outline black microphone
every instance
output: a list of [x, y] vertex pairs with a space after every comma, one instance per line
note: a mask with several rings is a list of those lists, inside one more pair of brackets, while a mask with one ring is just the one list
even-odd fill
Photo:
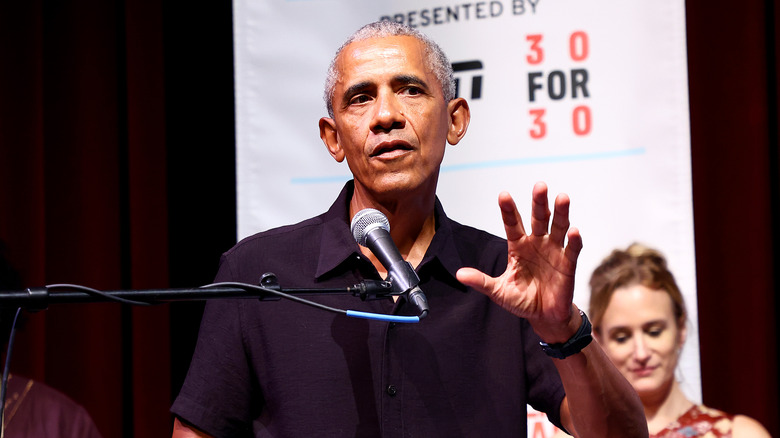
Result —
[[393, 291], [407, 295], [407, 299], [421, 311], [420, 318], [426, 316], [429, 310], [427, 299], [418, 285], [420, 281], [414, 269], [409, 262], [405, 261], [391, 238], [389, 221], [384, 214], [375, 209], [369, 208], [359, 211], [353, 218], [351, 224], [351, 231], [357, 243], [370, 249], [380, 262], [387, 270], [389, 275], [387, 280], [391, 283]]

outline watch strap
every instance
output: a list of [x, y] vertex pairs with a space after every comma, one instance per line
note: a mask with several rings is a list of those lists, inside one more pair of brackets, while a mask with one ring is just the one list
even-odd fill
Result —
[[549, 356], [558, 359], [564, 359], [579, 352], [592, 342], [592, 326], [586, 314], [581, 310], [579, 312], [582, 318], [582, 322], [578, 330], [570, 339], [563, 343], [548, 344], [544, 342], [540, 342], [542, 350]]

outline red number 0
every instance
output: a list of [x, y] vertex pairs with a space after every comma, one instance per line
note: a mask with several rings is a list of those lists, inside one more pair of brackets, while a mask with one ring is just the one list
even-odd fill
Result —
[[583, 136], [589, 134], [591, 130], [592, 125], [591, 114], [589, 107], [584, 105], [576, 107], [573, 111], [572, 120], [574, 133], [579, 136]]
[[583, 31], [577, 31], [572, 33], [569, 40], [570, 50], [570, 54], [571, 58], [575, 61], [584, 61], [588, 57], [589, 53], [589, 43], [587, 34]]

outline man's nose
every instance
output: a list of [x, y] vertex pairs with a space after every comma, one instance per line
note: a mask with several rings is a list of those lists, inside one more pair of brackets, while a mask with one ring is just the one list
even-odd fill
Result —
[[386, 132], [395, 129], [400, 129], [404, 127], [405, 121], [402, 106], [395, 93], [388, 92], [384, 93], [380, 93], [377, 97], [374, 116], [372, 122], [372, 130], [376, 132]]

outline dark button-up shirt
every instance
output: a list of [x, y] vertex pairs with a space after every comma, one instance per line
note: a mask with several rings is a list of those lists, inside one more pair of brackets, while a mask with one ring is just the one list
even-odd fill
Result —
[[[207, 304], [191, 369], [171, 411], [181, 419], [217, 437], [251, 436], [262, 437], [332, 436], [337, 437], [526, 437], [526, 403], [548, 413], [553, 423], [559, 423], [559, 408], [565, 392], [551, 360], [540, 351], [539, 340], [526, 320], [514, 316], [456, 280], [455, 271], [469, 265], [496, 277], [506, 268], [507, 246], [503, 239], [450, 220], [436, 200], [436, 233], [417, 271], [431, 308], [428, 316], [416, 324], [393, 323], [353, 318], [290, 301], [260, 301], [252, 299], [213, 300]], [[349, 182], [328, 212], [303, 222], [249, 236], [223, 255], [216, 280], [257, 284], [263, 273], [275, 273], [282, 288], [342, 288], [380, 277], [373, 265], [363, 257], [349, 230], [349, 205], [353, 186]], [[350, 295], [333, 293], [306, 298], [334, 308], [391, 314], [416, 314], [416, 310], [403, 299], [363, 301]]]

